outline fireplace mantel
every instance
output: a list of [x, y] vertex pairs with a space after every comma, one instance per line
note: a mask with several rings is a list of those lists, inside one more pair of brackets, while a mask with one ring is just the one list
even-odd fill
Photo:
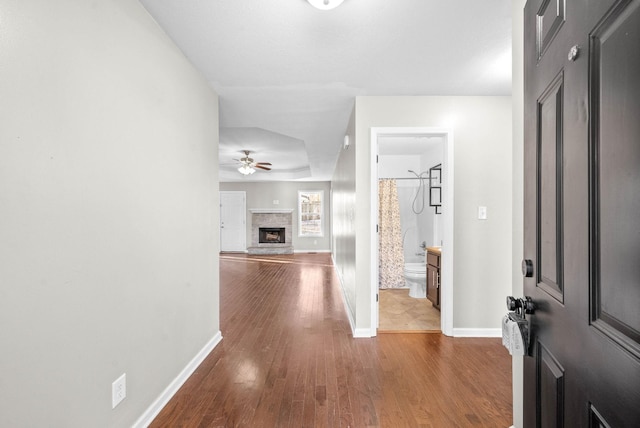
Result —
[[291, 213], [295, 210], [291, 209], [282, 209], [266, 208], [262, 209], [256, 208], [252, 208], [248, 210], [252, 213], [261, 214], [268, 214], [275, 213], [273, 214], [286, 213]]

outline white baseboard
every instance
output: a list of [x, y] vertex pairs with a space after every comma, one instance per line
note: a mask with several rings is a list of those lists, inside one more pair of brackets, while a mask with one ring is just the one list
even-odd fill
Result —
[[132, 426], [134, 428], [145, 428], [149, 426], [154, 419], [175, 394], [184, 383], [217, 345], [222, 339], [221, 331], [218, 331], [193, 358], [178, 375], [165, 389], [160, 395], [147, 409]]
[[341, 295], [345, 310], [347, 314], [351, 329], [353, 337], [356, 338], [370, 338], [376, 335], [372, 335], [370, 329], [357, 329], [355, 326], [355, 321], [349, 304], [347, 300], [345, 291], [344, 290], [343, 279], [340, 273], [336, 267], [335, 260], [332, 253], [332, 261], [336, 275], [340, 283]]
[[307, 254], [312, 253], [310, 254], [317, 253], [331, 253], [331, 250], [322, 249], [314, 250], [310, 249], [302, 250], [295, 250], [294, 248], [294, 254]]
[[352, 327], [352, 333], [354, 338], [369, 338], [373, 337], [373, 336], [370, 329], [353, 329]]
[[453, 328], [453, 337], [474, 337], [483, 338], [481, 337], [490, 338], [498, 338], [502, 337], [502, 332], [501, 328]]

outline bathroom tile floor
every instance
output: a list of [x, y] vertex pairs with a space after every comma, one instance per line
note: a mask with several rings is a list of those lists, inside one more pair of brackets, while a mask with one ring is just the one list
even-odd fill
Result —
[[378, 332], [382, 333], [401, 332], [440, 332], [440, 311], [434, 308], [428, 298], [420, 299], [409, 297], [409, 289], [381, 289], [379, 292], [379, 323]]

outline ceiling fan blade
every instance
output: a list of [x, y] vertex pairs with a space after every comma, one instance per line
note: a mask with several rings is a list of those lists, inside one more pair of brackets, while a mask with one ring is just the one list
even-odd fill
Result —
[[269, 171], [272, 169], [267, 167], [257, 164], [252, 167], [257, 168]]
[[272, 164], [268, 162], [257, 162], [256, 165], [261, 165], [272, 166]]

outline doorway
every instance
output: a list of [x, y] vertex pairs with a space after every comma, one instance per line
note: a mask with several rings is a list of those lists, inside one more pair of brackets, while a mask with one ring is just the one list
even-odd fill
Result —
[[247, 234], [246, 227], [246, 193], [243, 191], [220, 191], [220, 252], [244, 252], [247, 250], [246, 245], [246, 238]]
[[[415, 155], [420, 148], [419, 144], [437, 141], [441, 148], [441, 182], [440, 199], [441, 205], [437, 219], [437, 231], [436, 236], [430, 236], [426, 246], [430, 246], [439, 243], [442, 248], [441, 265], [440, 306], [441, 310], [439, 329], [446, 335], [453, 335], [453, 329], [453, 225], [453, 135], [450, 130], [441, 128], [372, 128], [371, 149], [371, 181], [372, 197], [371, 212], [372, 218], [378, 219], [379, 215], [378, 210], [379, 196], [378, 185], [379, 176], [378, 172], [380, 149], [383, 144], [383, 152], [389, 154], [388, 145], [397, 143], [398, 155]], [[379, 233], [373, 229], [371, 242], [376, 243], [371, 247], [372, 284], [372, 326], [380, 326], [379, 285], [378, 280], [380, 271], [379, 258]], [[424, 171], [417, 166], [413, 167], [407, 166], [405, 173], [411, 178], [412, 174], [409, 170], [413, 171], [414, 176], [419, 176]], [[435, 208], [429, 204], [429, 194], [425, 198], [425, 209], [433, 209], [435, 214]], [[400, 163], [405, 162], [401, 159], [397, 159]]]

